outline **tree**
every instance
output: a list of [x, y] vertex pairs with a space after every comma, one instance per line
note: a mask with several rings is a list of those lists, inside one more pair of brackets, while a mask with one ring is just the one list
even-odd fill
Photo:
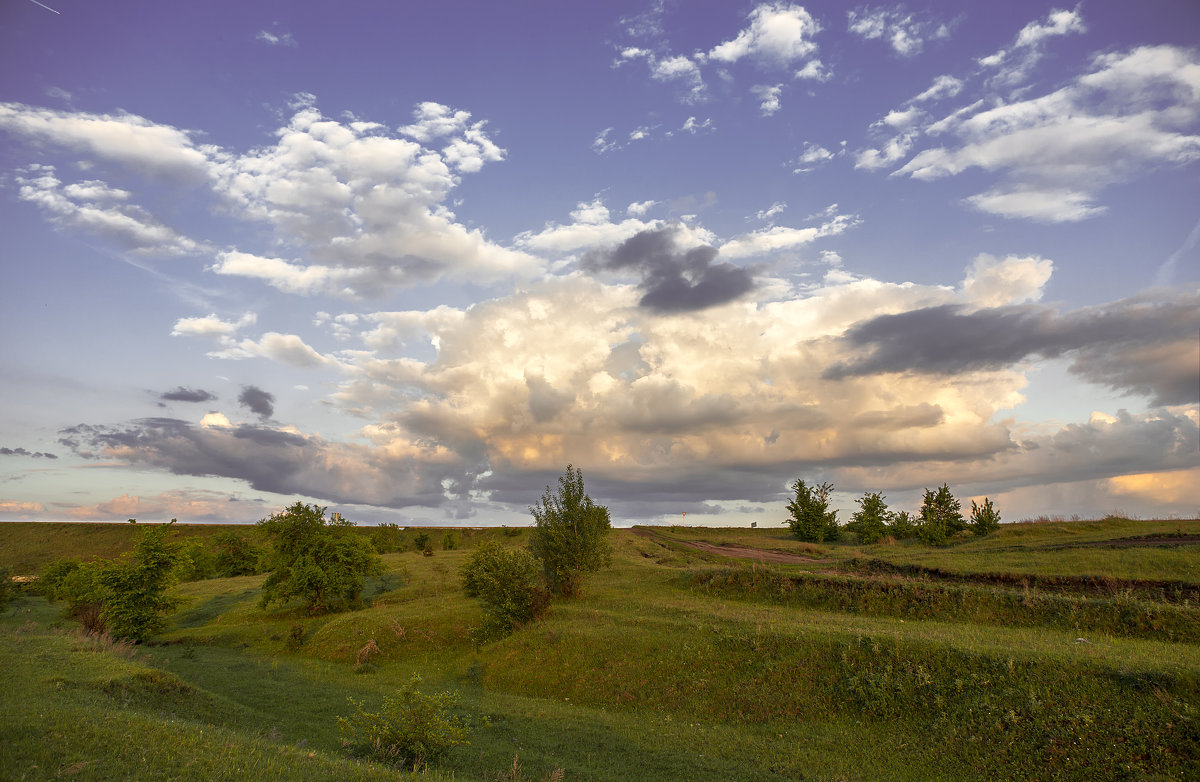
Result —
[[464, 592], [469, 596], [478, 598], [483, 609], [484, 622], [473, 635], [479, 642], [508, 635], [516, 628], [535, 620], [544, 610], [549, 600], [537, 562], [529, 552], [523, 549], [505, 549], [496, 541], [488, 539], [477, 545], [460, 571]]
[[885, 534], [890, 516], [882, 492], [866, 493], [856, 501], [860, 506], [860, 510], [852, 514], [852, 521], [846, 525], [847, 529], [857, 535], [860, 543], [867, 544], [878, 542]]
[[305, 600], [307, 608], [314, 613], [343, 608], [357, 601], [366, 576], [382, 572], [382, 566], [368, 541], [353, 533], [354, 524], [335, 514], [326, 521], [325, 508], [298, 502], [285, 510], [258, 522], [273, 544], [267, 567], [269, 574], [263, 586], [263, 594], [260, 604], [264, 608], [274, 602], [284, 603], [297, 598]]
[[414, 675], [408, 684], [400, 688], [395, 697], [385, 697], [379, 712], [367, 712], [362, 703], [349, 699], [356, 712], [348, 717], [338, 717], [338, 723], [344, 737], [344, 744], [356, 752], [381, 762], [418, 771], [437, 761], [454, 747], [468, 744], [468, 726], [465, 720], [449, 713], [459, 698], [449, 691], [427, 696], [419, 691], [420, 675]]
[[371, 534], [370, 539], [376, 551], [380, 554], [384, 554], [403, 551], [406, 545], [404, 532], [396, 523], [381, 522]]
[[217, 549], [215, 560], [215, 569], [221, 577], [231, 577], [257, 574], [263, 572], [261, 565], [263, 551], [245, 538], [231, 531], [225, 531], [216, 537], [215, 542]]
[[973, 532], [979, 536], [985, 536], [998, 529], [1001, 519], [1000, 514], [994, 509], [992, 501], [985, 496], [983, 506], [978, 506], [972, 499], [972, 507], [970, 519], [970, 525]]
[[931, 545], [944, 545], [949, 538], [966, 529], [966, 521], [962, 516], [960, 503], [950, 492], [946, 483], [936, 491], [925, 489], [917, 532], [921, 540]]
[[529, 508], [536, 522], [529, 543], [529, 550], [541, 563], [547, 584], [551, 590], [565, 596], [576, 596], [580, 593], [585, 575], [597, 571], [611, 563], [611, 547], [607, 539], [611, 526], [608, 507], [598, 505], [586, 494], [582, 472], [569, 464], [564, 475], [559, 477], [557, 493], [547, 486], [538, 504]]
[[790, 516], [787, 522], [794, 537], [801, 541], [818, 542], [836, 539], [838, 534], [837, 510], [829, 511], [828, 506], [833, 487], [831, 483], [809, 486], [802, 479], [798, 479], [791, 485], [796, 497], [787, 506]]
[[889, 513], [886, 532], [890, 535], [899, 540], [915, 537], [917, 533], [917, 526], [915, 521], [909, 512], [905, 511]]

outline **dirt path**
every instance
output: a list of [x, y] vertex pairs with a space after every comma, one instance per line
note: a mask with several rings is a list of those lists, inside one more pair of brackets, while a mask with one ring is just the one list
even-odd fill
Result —
[[820, 562], [825, 560], [782, 551], [762, 549], [730, 543], [715, 544], [702, 541], [685, 541], [663, 536], [651, 530], [643, 528], [634, 528], [635, 534], [669, 542], [683, 547], [732, 558], [750, 559], [761, 562], [784, 563], [807, 563]]

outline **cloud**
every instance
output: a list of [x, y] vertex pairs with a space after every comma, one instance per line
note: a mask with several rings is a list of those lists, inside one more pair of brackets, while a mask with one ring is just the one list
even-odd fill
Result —
[[165, 401], [170, 401], [198, 403], [216, 400], [217, 396], [208, 391], [201, 389], [192, 389], [179, 386], [175, 390], [164, 392], [159, 396], [160, 400]]
[[823, 147], [811, 142], [805, 142], [800, 154], [793, 163], [793, 173], [799, 174], [810, 172], [841, 153], [834, 153]]
[[965, 86], [963, 81], [951, 75], [941, 75], [936, 77], [930, 87], [911, 99], [908, 103], [912, 104], [935, 101], [957, 96]]
[[[892, 174], [925, 181], [954, 176], [974, 168], [1002, 175], [999, 186], [965, 199], [972, 207], [995, 215], [1049, 222], [1079, 221], [1100, 214], [1105, 207], [1095, 201], [1103, 188], [1161, 166], [1179, 166], [1200, 159], [1200, 135], [1194, 131], [1200, 119], [1200, 53], [1170, 46], [1154, 46], [1096, 56], [1091, 70], [1053, 93], [1012, 103], [968, 107], [927, 128], [931, 133], [951, 135], [960, 143], [923, 150]], [[900, 155], [882, 154], [863, 163], [895, 161]]]
[[257, 41], [261, 41], [270, 46], [282, 46], [296, 48], [298, 44], [291, 33], [286, 32], [282, 33], [277, 33], [266, 30], [260, 30], [255, 37]]
[[718, 250], [706, 245], [681, 249], [676, 242], [679, 231], [674, 225], [659, 228], [639, 232], [611, 250], [590, 252], [583, 257], [583, 265], [591, 270], [634, 271], [643, 278], [639, 287], [644, 292], [638, 305], [660, 312], [683, 312], [699, 310], [733, 301], [749, 292], [755, 286], [751, 270], [716, 261]]
[[273, 416], [275, 399], [274, 395], [254, 386], [244, 386], [238, 398], [239, 404], [249, 410], [263, 420], [269, 419]]
[[763, 255], [793, 249], [812, 242], [818, 239], [839, 234], [859, 223], [859, 218], [855, 215], [833, 214], [820, 215], [828, 220], [819, 226], [796, 228], [781, 226], [772, 226], [735, 237], [720, 245], [720, 253], [723, 258], [738, 259]]
[[[1091, 381], [1124, 391], [1145, 394], [1158, 406], [1195, 402], [1195, 361], [1188, 347], [1200, 325], [1200, 290], [1148, 298], [1136, 297], [1063, 315], [1043, 306], [1011, 305], [966, 311], [962, 305], [949, 304], [876, 317], [853, 326], [844, 337], [848, 349], [856, 358], [840, 361], [825, 371], [829, 379], [908, 372], [947, 375], [1006, 367], [1035, 356], [1051, 358], [1074, 355], [1071, 371]], [[978, 285], [978, 277], [971, 277], [972, 285]]]
[[820, 26], [808, 11], [801, 6], [780, 2], [758, 4], [749, 14], [749, 24], [732, 39], [716, 46], [707, 53], [706, 59], [724, 63], [733, 63], [743, 59], [752, 59], [761, 65], [782, 68], [789, 67], [798, 60], [803, 60], [815, 52], [818, 46], [812, 40], [819, 31]]
[[760, 111], [763, 116], [770, 116], [778, 112], [781, 107], [781, 103], [782, 85], [757, 85], [751, 88], [751, 91], [760, 102]]
[[34, 458], [38, 458], [57, 459], [58, 457], [54, 454], [46, 452], [31, 452], [23, 448], [19, 448], [0, 447], [0, 455], [5, 456], [20, 456]]
[[906, 57], [915, 56], [921, 52], [926, 41], [931, 38], [945, 38], [949, 36], [949, 28], [945, 25], [937, 25], [929, 21], [918, 21], [901, 6], [897, 8], [864, 8], [847, 12], [848, 22], [848, 30], [866, 40], [885, 40], [896, 54]]
[[253, 313], [246, 313], [237, 321], [225, 321], [215, 314], [199, 317], [190, 317], [180, 318], [175, 324], [171, 333], [172, 336], [230, 337], [239, 330], [256, 322], [257, 316]]
[[1045, 45], [1050, 39], [1074, 33], [1083, 33], [1087, 29], [1077, 7], [1071, 11], [1056, 9], [1051, 11], [1044, 22], [1034, 21], [1027, 24], [1017, 35], [1012, 45], [987, 56], [978, 59], [979, 65], [993, 72], [988, 81], [989, 85], [998, 88], [1013, 87], [1026, 81], [1044, 54]]

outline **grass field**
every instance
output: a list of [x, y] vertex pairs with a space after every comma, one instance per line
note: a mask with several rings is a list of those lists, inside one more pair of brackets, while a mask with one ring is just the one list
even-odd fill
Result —
[[[9, 672], [0, 699], [0, 779], [396, 779], [397, 771], [346, 756], [335, 719], [352, 711], [346, 698], [376, 704], [418, 672], [426, 691], [456, 691], [459, 713], [472, 724], [469, 746], [455, 748], [425, 779], [549, 779], [558, 769], [566, 780], [1200, 779], [1200, 521], [1109, 521], [1004, 525], [995, 535], [936, 550], [910, 542], [872, 545], [797, 543], [781, 529], [735, 530], [677, 527], [614, 531], [614, 566], [589, 580], [581, 599], [555, 602], [544, 619], [479, 648], [469, 638], [481, 610], [459, 588], [457, 573], [471, 546], [485, 537], [523, 546], [524, 536], [458, 531], [463, 548], [422, 556], [412, 551], [383, 556], [387, 572], [367, 585], [363, 610], [313, 617], [296, 607], [258, 608], [261, 576], [193, 581], [174, 588], [183, 601], [165, 633], [134, 648], [83, 638], [59, 610], [34, 595], [20, 594], [0, 620], [0, 667]], [[135, 526], [2, 524], [0, 528], [0, 565], [27, 574], [57, 556], [113, 555], [131, 547]], [[213, 535], [213, 528], [175, 525], [174, 536]], [[756, 562], [745, 551], [786, 553], [784, 561]], [[362, 666], [356, 658], [372, 639], [379, 650]]]

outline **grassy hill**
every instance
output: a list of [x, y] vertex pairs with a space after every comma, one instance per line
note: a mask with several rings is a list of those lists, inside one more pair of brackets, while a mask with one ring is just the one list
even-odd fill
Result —
[[[0, 620], [0, 668], [13, 672], [0, 700], [0, 777], [16, 779], [396, 778], [395, 771], [345, 756], [335, 717], [351, 713], [347, 697], [375, 705], [417, 672], [425, 690], [458, 692], [458, 711], [473, 724], [470, 746], [456, 748], [428, 779], [545, 779], [560, 770], [566, 780], [690, 779], [1197, 779], [1200, 747], [1200, 521], [1110, 521], [1006, 525], [994, 535], [938, 550], [918, 544], [801, 544], [777, 530], [661, 528], [616, 531], [614, 566], [590, 580], [581, 599], [555, 602], [545, 619], [479, 648], [469, 638], [481, 610], [459, 588], [457, 573], [471, 546], [486, 537], [521, 546], [522, 536], [459, 531], [463, 548], [422, 556], [413, 551], [384, 555], [388, 573], [368, 585], [364, 610], [314, 617], [293, 606], [263, 611], [257, 604], [262, 576], [188, 582], [175, 589], [185, 602], [156, 642], [131, 648], [80, 637], [54, 606], [22, 594]], [[67, 536], [62, 525], [0, 524], [0, 566], [33, 571], [57, 555], [112, 554], [132, 546], [134, 524]], [[176, 525], [175, 536], [208, 535], [210, 529]], [[370, 640], [379, 649], [358, 663]]]

